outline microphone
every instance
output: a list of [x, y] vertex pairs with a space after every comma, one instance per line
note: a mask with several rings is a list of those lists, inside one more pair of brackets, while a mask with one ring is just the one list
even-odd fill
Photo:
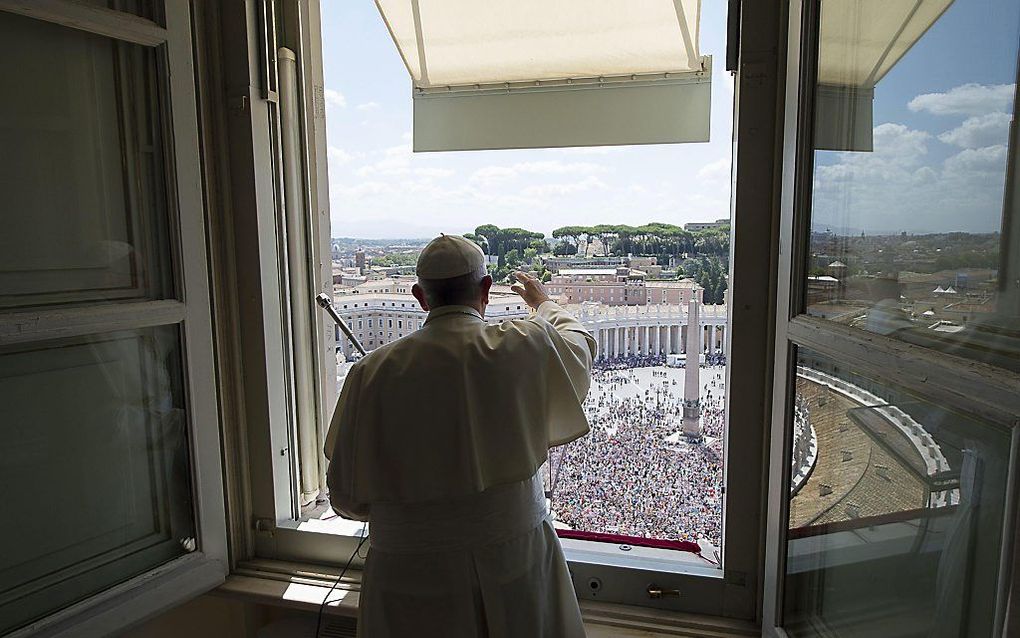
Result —
[[315, 300], [331, 317], [358, 352], [360, 352], [363, 356], [367, 354], [366, 350], [354, 335], [351, 329], [339, 315], [333, 307], [331, 298], [323, 292], [316, 296]]

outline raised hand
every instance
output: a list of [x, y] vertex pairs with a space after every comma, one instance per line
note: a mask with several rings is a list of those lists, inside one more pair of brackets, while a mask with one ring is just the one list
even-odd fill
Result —
[[538, 279], [523, 272], [518, 271], [513, 273], [518, 282], [511, 285], [511, 289], [521, 296], [528, 305], [537, 310], [542, 303], [550, 299], [543, 285]]

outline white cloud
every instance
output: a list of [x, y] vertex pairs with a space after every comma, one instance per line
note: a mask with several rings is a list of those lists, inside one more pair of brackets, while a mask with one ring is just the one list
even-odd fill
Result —
[[831, 163], [817, 163], [815, 170], [815, 192], [822, 192], [830, 188], [861, 188], [860, 184], [873, 183], [886, 183], [891, 181], [908, 182], [924, 177], [915, 173], [928, 151], [927, 142], [931, 136], [926, 132], [909, 128], [901, 124], [885, 123], [873, 128], [873, 152], [851, 152], [838, 154], [839, 161]]
[[355, 107], [359, 110], [364, 111], [368, 111], [378, 109], [380, 105], [377, 102], [371, 101], [365, 103], [359, 104]]
[[356, 199], [360, 199], [366, 196], [382, 195], [389, 192], [391, 185], [385, 182], [373, 181], [363, 181], [353, 185], [349, 185], [341, 184], [331, 185], [330, 191], [331, 195], [338, 195], [345, 198]]
[[352, 154], [338, 147], [330, 146], [327, 149], [327, 158], [329, 163], [344, 164], [348, 163], [355, 157]]
[[968, 149], [980, 148], [994, 145], [1004, 142], [1007, 138], [1011, 117], [1007, 113], [999, 112], [995, 112], [984, 115], [967, 118], [959, 127], [938, 135], [938, 139], [945, 143]]
[[1013, 100], [1015, 84], [984, 85], [969, 82], [943, 93], [933, 93], [918, 95], [908, 103], [908, 108], [915, 112], [926, 112], [936, 115], [961, 115], [972, 116], [1008, 110]]
[[704, 181], [730, 181], [732, 159], [728, 157], [724, 157], [704, 165], [697, 173], [697, 179]]
[[982, 148], [967, 149], [945, 160], [944, 167], [947, 174], [952, 175], [980, 173], [1002, 174], [1006, 166], [1007, 150], [1006, 145], [995, 145]]
[[614, 146], [589, 146], [585, 147], [567, 147], [552, 149], [554, 152], [571, 155], [607, 155], [614, 152], [619, 151], [622, 147]]
[[332, 89], [324, 89], [324, 97], [327, 105], [342, 108], [346, 107], [347, 103], [345, 96], [339, 91]]
[[451, 176], [455, 174], [454, 170], [439, 166], [431, 166], [427, 163], [434, 161], [434, 157], [426, 156], [414, 156], [410, 144], [402, 144], [397, 146], [389, 147], [377, 152], [382, 155], [381, 159], [373, 163], [358, 168], [355, 173], [358, 177], [399, 176], [410, 176], [426, 178], [442, 178]]
[[812, 208], [813, 224], [816, 228], [831, 228], [838, 232], [944, 232], [948, 231], [985, 232], [998, 228], [1001, 214], [1006, 148], [1000, 145], [964, 150], [941, 161], [928, 156], [929, 133], [894, 123], [886, 123], [874, 128], [874, 152], [821, 153], [816, 162]]
[[602, 181], [598, 177], [590, 176], [582, 180], [570, 183], [561, 183], [534, 185], [525, 188], [523, 191], [526, 196], [541, 198], [550, 197], [560, 197], [595, 190], [604, 190], [609, 187]]
[[516, 178], [521, 175], [561, 175], [574, 174], [589, 175], [607, 172], [608, 168], [604, 165], [587, 162], [564, 162], [557, 160], [522, 162], [507, 166], [503, 165], [484, 166], [474, 171], [471, 177], [471, 182], [489, 185]]
[[927, 141], [932, 137], [928, 132], [909, 128], [905, 125], [894, 123], [883, 123], [873, 128], [873, 138], [874, 150], [870, 155], [884, 160], [915, 161], [927, 153]]

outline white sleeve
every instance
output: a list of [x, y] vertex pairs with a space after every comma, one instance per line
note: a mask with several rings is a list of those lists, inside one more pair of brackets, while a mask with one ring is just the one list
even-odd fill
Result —
[[576, 318], [552, 301], [545, 301], [538, 309], [537, 316], [545, 326], [554, 350], [554, 356], [550, 357], [547, 378], [549, 385], [549, 429], [548, 438], [550, 447], [571, 441], [587, 433], [589, 428], [582, 404], [588, 392], [591, 381], [592, 362], [597, 353], [597, 346], [594, 339]]
[[353, 496], [359, 421], [357, 411], [360, 399], [362, 366], [356, 363], [349, 371], [336, 406], [324, 444], [323, 454], [330, 461], [327, 471], [327, 484], [329, 488], [329, 498], [333, 510], [344, 517], [355, 520], [368, 520], [368, 504], [358, 502]]
[[537, 315], [548, 321], [564, 339], [568, 340], [573, 347], [579, 351], [583, 349], [589, 351], [586, 374], [590, 375], [591, 369], [591, 362], [597, 355], [597, 345], [595, 340], [591, 335], [575, 317], [553, 301], [547, 300], [541, 304], [537, 310]]

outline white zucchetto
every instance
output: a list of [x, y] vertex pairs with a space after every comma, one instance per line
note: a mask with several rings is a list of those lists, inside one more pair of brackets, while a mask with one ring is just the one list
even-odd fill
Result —
[[446, 279], [466, 275], [477, 271], [484, 266], [485, 260], [483, 253], [477, 244], [461, 236], [455, 235], [442, 235], [429, 242], [419, 255], [416, 266], [416, 275], [423, 279]]

